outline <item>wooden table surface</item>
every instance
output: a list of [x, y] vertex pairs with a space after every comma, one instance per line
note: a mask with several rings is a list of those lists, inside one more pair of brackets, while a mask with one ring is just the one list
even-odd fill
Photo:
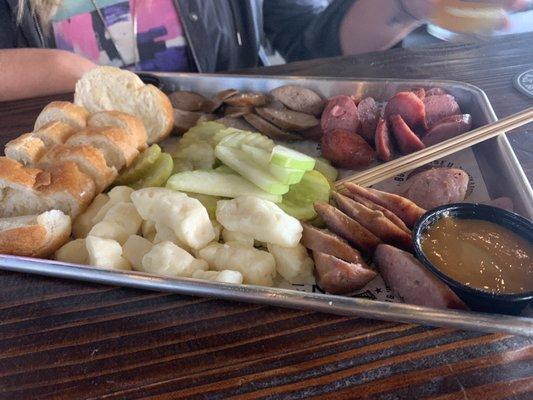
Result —
[[[488, 334], [336, 316], [232, 302], [119, 288], [0, 271], [0, 399], [66, 398], [227, 398], [299, 398], [446, 399], [533, 399], [533, 339], [499, 334]], [[533, 34], [499, 39], [491, 43], [441, 45], [413, 50], [400, 49], [361, 56], [296, 63], [258, 71], [262, 73], [354, 77], [433, 78], [460, 80], [478, 85], [487, 92], [498, 116], [502, 117], [532, 105], [533, 101], [514, 90], [511, 81], [515, 74], [533, 66]], [[52, 98], [0, 103], [0, 133], [3, 141], [30, 129], [38, 112]], [[529, 176], [533, 176], [533, 130], [531, 126], [511, 135], [511, 143]]]

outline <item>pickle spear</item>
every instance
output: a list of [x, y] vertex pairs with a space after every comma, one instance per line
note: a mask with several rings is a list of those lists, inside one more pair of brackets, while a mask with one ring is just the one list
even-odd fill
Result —
[[172, 173], [173, 167], [173, 160], [169, 153], [161, 153], [156, 161], [144, 177], [137, 181], [128, 185], [136, 190], [147, 187], [159, 187], [164, 186], [166, 182]]
[[132, 165], [131, 165], [118, 176], [114, 183], [116, 185], [128, 185], [141, 179], [142, 179], [153, 166], [161, 155], [161, 148], [157, 144], [153, 144], [143, 151], [135, 160]]

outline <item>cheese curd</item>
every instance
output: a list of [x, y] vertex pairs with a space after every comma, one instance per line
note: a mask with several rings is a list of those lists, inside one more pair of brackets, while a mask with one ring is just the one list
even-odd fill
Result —
[[172, 242], [164, 241], [153, 246], [148, 253], [145, 254], [142, 259], [142, 270], [146, 272], [158, 275], [178, 277], [191, 277], [196, 270], [207, 270], [208, 266], [207, 261], [196, 259], [190, 254]]
[[207, 261], [211, 269], [221, 271], [229, 269], [238, 271], [242, 274], [244, 283], [266, 286], [272, 286], [276, 273], [274, 257], [268, 252], [256, 249], [245, 244], [237, 242], [231, 242], [223, 244], [214, 243], [200, 250], [199, 253], [200, 258]]
[[196, 279], [202, 279], [204, 280], [220, 282], [232, 284], [242, 284], [243, 280], [242, 274], [238, 271], [231, 270], [215, 271], [206, 271], [198, 270], [193, 273], [192, 277]]
[[301, 238], [303, 229], [299, 221], [295, 218], [285, 213], [282, 209], [272, 202], [252, 196], [241, 196], [231, 200], [222, 200], [217, 202], [216, 216], [218, 221], [222, 224], [225, 229], [245, 234], [257, 240], [282, 246], [289, 247], [293, 247], [297, 245]]
[[85, 239], [77, 239], [67, 243], [60, 248], [55, 252], [54, 258], [59, 261], [63, 262], [79, 264], [85, 264], [88, 262], [89, 256], [86, 248]]
[[309, 256], [306, 248], [300, 244], [294, 247], [287, 247], [271, 244], [266, 244], [269, 251], [273, 256], [276, 262], [276, 270], [283, 278], [292, 284], [315, 284], [314, 271], [314, 264], [313, 259]]
[[110, 269], [127, 270], [131, 270], [131, 267], [128, 261], [122, 257], [122, 248], [118, 242], [110, 239], [101, 238], [89, 235], [86, 239], [86, 247], [89, 257], [89, 263], [96, 266]]
[[122, 255], [131, 265], [133, 269], [138, 271], [142, 271], [142, 260], [145, 254], [149, 252], [153, 246], [151, 242], [144, 238], [140, 236], [136, 235], [131, 235], [124, 244], [122, 248]]
[[72, 233], [75, 238], [85, 238], [93, 226], [94, 224], [92, 220], [100, 210], [109, 200], [109, 196], [105, 194], [98, 194], [83, 214], [79, 215], [74, 221], [72, 227]]

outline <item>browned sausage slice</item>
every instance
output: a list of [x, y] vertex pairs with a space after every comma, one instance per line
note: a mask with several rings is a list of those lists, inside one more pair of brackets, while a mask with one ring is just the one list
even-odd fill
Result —
[[424, 88], [415, 88], [411, 90], [419, 99], [423, 100], [426, 96], [426, 92]]
[[256, 112], [262, 117], [273, 124], [283, 129], [300, 131], [308, 129], [319, 124], [319, 122], [315, 117], [311, 115], [289, 110], [278, 110], [266, 107], [256, 107]]
[[317, 212], [322, 218], [329, 229], [345, 239], [354, 246], [368, 254], [372, 254], [378, 244], [382, 241], [361, 225], [336, 208], [327, 203], [321, 202], [315, 202], [314, 207]]
[[463, 114], [461, 115], [452, 115], [441, 120], [432, 127], [425, 135], [421, 141], [428, 147], [467, 132], [471, 130], [472, 124], [472, 119], [470, 114]]
[[254, 92], [239, 92], [241, 93], [236, 93], [231, 96], [224, 99], [223, 102], [232, 106], [254, 106], [256, 107], [265, 105], [267, 103], [268, 99], [266, 95], [262, 93]]
[[224, 117], [216, 120], [216, 122], [218, 122], [226, 126], [226, 127], [230, 127], [246, 131], [255, 131], [255, 128], [242, 118]]
[[391, 160], [393, 156], [392, 145], [391, 141], [390, 134], [386, 121], [382, 118], [380, 118], [375, 132], [375, 144], [377, 155], [379, 159], [386, 162]]
[[438, 308], [445, 308], [466, 309], [466, 306], [449, 287], [439, 280], [430, 272], [414, 257], [409, 253], [401, 250], [389, 245], [382, 244], [378, 246], [374, 255], [374, 260], [377, 264], [381, 275], [386, 283], [393, 291], [397, 295], [407, 303], [417, 305]]
[[353, 263], [365, 263], [359, 252], [348, 244], [346, 241], [337, 235], [325, 229], [319, 229], [305, 222], [302, 222], [303, 229], [301, 243], [308, 249], [332, 255], [342, 260]]
[[313, 256], [315, 263], [315, 277], [318, 285], [327, 292], [333, 294], [348, 294], [360, 289], [376, 277], [377, 273], [367, 267], [366, 263], [352, 263], [346, 262], [332, 255], [325, 254], [318, 251], [313, 251]]
[[390, 118], [393, 133], [399, 148], [402, 154], [408, 154], [425, 148], [423, 143], [410, 128], [403, 119], [400, 115], [395, 115]]
[[362, 204], [368, 208], [374, 210], [382, 212], [388, 219], [401, 229], [409, 234], [412, 232], [399, 217], [395, 214], [386, 208], [379, 205], [368, 199], [350, 191], [345, 194], [352, 199]]
[[361, 100], [357, 106], [357, 110], [358, 118], [360, 122], [361, 126], [358, 132], [367, 142], [371, 144], [374, 143], [374, 138], [378, 121], [380, 118], [380, 110], [378, 105], [372, 97], [368, 97]]
[[254, 108], [250, 106], [226, 106], [224, 110], [224, 116], [229, 117], [238, 118], [243, 116], [246, 114], [252, 113], [254, 112]]
[[348, 182], [343, 185], [351, 192], [368, 199], [381, 206], [386, 208], [395, 214], [410, 228], [412, 228], [416, 222], [426, 211], [410, 200], [398, 195], [385, 192], [370, 188], [364, 188], [356, 184]]
[[302, 140], [302, 137], [295, 134], [292, 134], [284, 131], [257, 115], [255, 114], [246, 114], [242, 117], [250, 124], [260, 132], [273, 139], [278, 140], [289, 141]]
[[310, 89], [296, 85], [285, 85], [272, 90], [270, 93], [273, 97], [282, 103], [287, 107], [295, 111], [301, 112], [314, 115], [319, 117], [324, 107], [324, 101], [317, 93]]
[[316, 126], [305, 130], [300, 132], [300, 133], [306, 140], [310, 140], [320, 142], [323, 135], [323, 132], [321, 127], [320, 124]]
[[346, 95], [342, 95], [329, 99], [322, 114], [321, 121], [321, 126], [324, 133], [337, 129], [342, 129], [353, 133], [357, 132], [359, 125], [359, 121], [357, 112], [357, 108], [352, 98]]
[[434, 87], [436, 88], [432, 88], [426, 91], [426, 96], [443, 95], [447, 94], [445, 90], [440, 88]]
[[455, 168], [435, 168], [417, 174], [409, 178], [405, 183], [407, 189], [404, 193], [405, 197], [409, 199], [421, 207], [428, 210], [443, 205], [464, 201], [468, 187], [469, 177], [465, 171]]
[[370, 165], [375, 159], [375, 152], [365, 140], [360, 136], [352, 132], [341, 129], [336, 129], [323, 134], [321, 141], [321, 152], [324, 157], [332, 162], [336, 167], [350, 169], [358, 169]]
[[200, 111], [203, 107], [209, 100], [203, 96], [195, 92], [189, 91], [175, 91], [170, 94], [169, 98], [173, 107], [185, 111]]
[[203, 114], [199, 112], [185, 111], [178, 109], [173, 109], [174, 119], [174, 131], [178, 134], [183, 134], [195, 125]]
[[403, 248], [409, 251], [412, 247], [411, 235], [401, 229], [393, 223], [379, 211], [369, 209], [366, 206], [336, 192], [333, 192], [332, 195], [341, 211], [359, 223], [379, 238], [385, 243], [391, 244]]
[[384, 115], [385, 119], [388, 120], [394, 115], [400, 115], [408, 126], [412, 129], [414, 129], [419, 126], [423, 126], [426, 119], [426, 112], [424, 102], [415, 94], [411, 92], [399, 92], [389, 100], [385, 108]]
[[425, 106], [426, 118], [426, 126], [429, 130], [438, 122], [444, 118], [454, 115], [461, 114], [460, 108], [454, 97], [448, 94], [442, 95], [436, 95], [430, 96], [425, 98], [423, 102]]

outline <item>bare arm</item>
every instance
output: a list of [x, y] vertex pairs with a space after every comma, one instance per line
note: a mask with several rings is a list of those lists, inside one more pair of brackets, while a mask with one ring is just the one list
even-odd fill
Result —
[[66, 51], [51, 49], [0, 49], [0, 101], [14, 100], [60, 93], [72, 92], [76, 82], [85, 72], [93, 68], [95, 64], [84, 58]]

